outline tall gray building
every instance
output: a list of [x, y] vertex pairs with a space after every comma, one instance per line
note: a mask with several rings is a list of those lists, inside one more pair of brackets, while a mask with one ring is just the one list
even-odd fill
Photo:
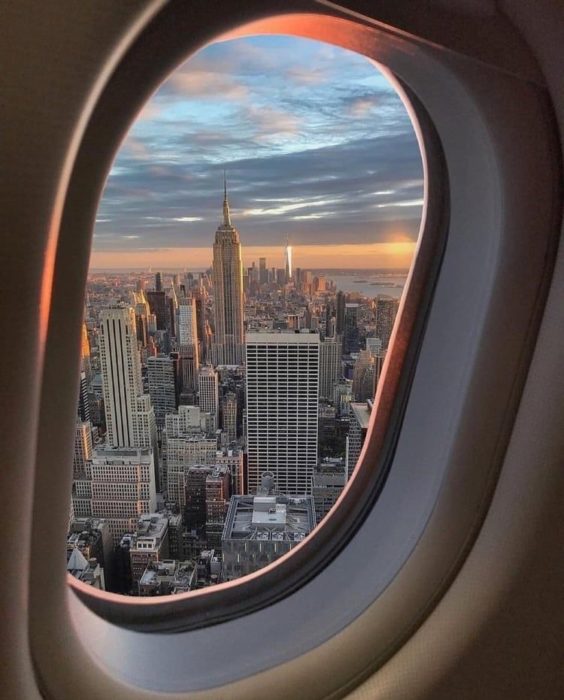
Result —
[[174, 359], [166, 356], [158, 356], [147, 358], [147, 367], [149, 391], [152, 405], [154, 409], [157, 427], [161, 430], [164, 428], [166, 415], [170, 413], [174, 413], [177, 407], [177, 388], [176, 365]]
[[103, 387], [103, 394], [106, 418], [108, 444], [112, 447], [156, 447], [156, 429], [154, 412], [148, 397], [143, 396], [140, 359], [138, 351], [134, 309], [123, 306], [116, 306], [103, 309], [100, 315], [100, 359]]
[[337, 337], [326, 338], [320, 345], [320, 398], [332, 401], [334, 392], [334, 384], [341, 376], [342, 343], [341, 339], [338, 335]]
[[231, 223], [226, 186], [224, 182], [223, 221], [216, 231], [213, 254], [214, 314], [215, 330], [214, 343], [212, 349], [212, 358], [215, 364], [238, 365], [242, 363], [244, 337], [243, 324], [243, 281], [241, 245], [238, 232]]
[[376, 321], [375, 337], [379, 338], [382, 343], [382, 349], [387, 350], [399, 306], [399, 300], [397, 299], [385, 296], [378, 296], [375, 301]]
[[216, 427], [217, 423], [219, 393], [218, 374], [214, 367], [206, 366], [201, 368], [198, 379], [199, 405], [202, 412], [214, 415]]
[[133, 416], [136, 400], [142, 393], [141, 368], [136, 336], [135, 315], [133, 309], [125, 307], [112, 307], [102, 310], [100, 317], [100, 357], [108, 441], [111, 447], [133, 446]]
[[235, 393], [229, 392], [221, 399], [222, 428], [226, 443], [229, 444], [237, 440], [237, 397]]
[[185, 390], [195, 390], [197, 385], [197, 376], [200, 362], [199, 351], [199, 339], [197, 329], [197, 316], [196, 303], [194, 297], [181, 297], [178, 304], [177, 317], [178, 348], [181, 361], [182, 375], [182, 388]]
[[256, 494], [263, 472], [272, 472], [280, 492], [290, 495], [311, 493], [311, 482], [318, 455], [318, 419], [320, 335], [309, 333], [248, 333], [246, 339], [247, 393], [246, 397], [248, 472], [249, 493]]

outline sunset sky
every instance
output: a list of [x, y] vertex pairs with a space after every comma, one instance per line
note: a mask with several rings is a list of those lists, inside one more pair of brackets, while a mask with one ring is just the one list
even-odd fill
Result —
[[180, 67], [159, 89], [136, 120], [114, 163], [98, 212], [91, 263], [92, 268], [203, 268], [211, 264], [211, 246], [221, 214], [223, 169], [227, 171], [232, 220], [240, 232], [245, 265], [266, 255], [269, 266], [281, 266], [287, 236], [293, 246], [296, 268], [360, 268], [403, 267], [409, 265], [420, 221], [423, 192], [422, 166], [416, 139], [404, 106], [382, 74], [366, 58], [324, 44], [287, 37], [254, 37], [210, 45]]

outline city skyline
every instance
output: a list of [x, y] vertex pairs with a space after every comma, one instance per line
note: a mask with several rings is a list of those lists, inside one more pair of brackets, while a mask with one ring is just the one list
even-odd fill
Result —
[[410, 266], [422, 208], [423, 176], [418, 146], [407, 112], [387, 79], [363, 56], [315, 42], [287, 37], [256, 37], [217, 43], [205, 48], [174, 72], [145, 106], [124, 142], [111, 171], [97, 217], [91, 266], [98, 269], [169, 267], [204, 268], [210, 266], [210, 233], [219, 223], [217, 215], [224, 168], [229, 180], [232, 219], [243, 230], [244, 266], [264, 255], [283, 268], [283, 249], [288, 236], [294, 251], [294, 267], [364, 267], [371, 256], [377, 268]]

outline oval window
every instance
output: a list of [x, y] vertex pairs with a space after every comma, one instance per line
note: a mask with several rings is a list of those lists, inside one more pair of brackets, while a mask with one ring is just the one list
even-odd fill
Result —
[[284, 35], [216, 42], [202, 50], [174, 72], [140, 113], [116, 158], [98, 211], [87, 291], [82, 340], [82, 363], [66, 567], [75, 578], [98, 588], [135, 597], [178, 594], [232, 580], [254, 572], [285, 554], [310, 534], [331, 509], [358, 462], [386, 354], [393, 350], [392, 333], [419, 230], [423, 200], [423, 169], [417, 140], [406, 108], [386, 77], [366, 57], [324, 44]]

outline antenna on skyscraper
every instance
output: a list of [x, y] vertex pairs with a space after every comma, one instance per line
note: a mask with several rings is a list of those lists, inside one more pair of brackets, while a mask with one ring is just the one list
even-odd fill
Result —
[[223, 212], [223, 224], [226, 226], [231, 226], [229, 207], [227, 196], [226, 170], [224, 168], [224, 189]]

